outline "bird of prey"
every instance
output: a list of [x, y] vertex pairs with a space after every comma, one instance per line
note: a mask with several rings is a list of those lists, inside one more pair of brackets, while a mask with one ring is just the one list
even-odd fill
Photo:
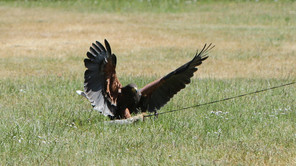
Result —
[[104, 41], [105, 47], [99, 42], [92, 43], [91, 47], [87, 53], [87, 58], [83, 60], [86, 68], [84, 75], [84, 92], [78, 90], [77, 93], [87, 98], [91, 103], [94, 109], [107, 116], [112, 120], [117, 119], [125, 119], [130, 118], [132, 113], [147, 112], [154, 112], [154, 113], [167, 103], [171, 98], [188, 84], [190, 83], [190, 79], [197, 70], [197, 66], [201, 65], [203, 61], [207, 59], [209, 51], [214, 47], [212, 44], [205, 44], [201, 51], [196, 53], [193, 59], [163, 77], [148, 84], [141, 89], [137, 89], [136, 85], [132, 83], [124, 86], [120, 83], [116, 75], [116, 68], [117, 60], [116, 55], [112, 53], [111, 48], [106, 38]]

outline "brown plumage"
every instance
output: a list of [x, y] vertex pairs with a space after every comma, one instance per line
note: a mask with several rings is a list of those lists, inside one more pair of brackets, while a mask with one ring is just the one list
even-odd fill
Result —
[[142, 89], [138, 90], [135, 84], [129, 84], [123, 87], [116, 76], [116, 66], [117, 60], [115, 54], [111, 53], [111, 48], [107, 40], [105, 40], [105, 48], [100, 42], [96, 41], [92, 45], [87, 53], [87, 57], [84, 61], [86, 69], [84, 76], [85, 79], [84, 84], [84, 92], [81, 94], [86, 97], [91, 103], [94, 109], [102, 113], [103, 115], [108, 116], [112, 119], [123, 119], [131, 117], [131, 113], [146, 112], [146, 111], [155, 112], [167, 103], [171, 98], [188, 84], [190, 83], [190, 79], [197, 70], [197, 66], [201, 65], [204, 60], [208, 58], [207, 54], [214, 46], [205, 44], [203, 48], [200, 52], [197, 52], [193, 59], [165, 76], [146, 85]]

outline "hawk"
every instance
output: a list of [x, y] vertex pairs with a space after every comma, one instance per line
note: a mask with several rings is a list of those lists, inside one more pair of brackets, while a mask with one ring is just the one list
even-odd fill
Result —
[[170, 100], [173, 96], [190, 83], [190, 79], [197, 70], [197, 66], [201, 65], [203, 61], [207, 59], [209, 51], [215, 46], [211, 44], [207, 45], [206, 43], [200, 52], [197, 51], [193, 59], [163, 77], [148, 84], [141, 89], [138, 89], [136, 85], [132, 83], [125, 86], [122, 86], [116, 75], [116, 68], [117, 60], [116, 55], [112, 53], [111, 48], [106, 38], [104, 41], [105, 47], [99, 42], [92, 43], [91, 47], [87, 53], [87, 58], [83, 60], [86, 68], [84, 75], [84, 92], [80, 91], [76, 92], [85, 97], [90, 101], [93, 108], [111, 119], [125, 119], [130, 118], [132, 113], [147, 112], [153, 112], [155, 113]]

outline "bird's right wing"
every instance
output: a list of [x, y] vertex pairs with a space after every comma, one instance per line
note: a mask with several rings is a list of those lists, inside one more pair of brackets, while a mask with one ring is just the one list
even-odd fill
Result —
[[106, 116], [114, 116], [116, 108], [118, 95], [119, 95], [119, 90], [122, 86], [117, 78], [115, 69], [116, 67], [116, 56], [111, 52], [111, 48], [107, 40], [105, 40], [105, 47], [99, 42], [93, 43], [90, 49], [87, 53], [88, 58], [84, 59], [84, 64], [87, 69], [84, 75], [84, 92], [86, 97], [91, 103], [95, 110], [100, 112]]
[[171, 98], [188, 84], [190, 83], [190, 79], [193, 75], [196, 70], [197, 72], [197, 66], [201, 65], [204, 60], [208, 58], [207, 53], [215, 46], [209, 45], [204, 45], [203, 49], [199, 52], [197, 52], [194, 58], [190, 61], [163, 77], [155, 81], [150, 83], [144, 87], [140, 90], [141, 94], [141, 98], [139, 107], [140, 107], [142, 111], [144, 111], [148, 110], [149, 112], [153, 112], [159, 109], [167, 103]]

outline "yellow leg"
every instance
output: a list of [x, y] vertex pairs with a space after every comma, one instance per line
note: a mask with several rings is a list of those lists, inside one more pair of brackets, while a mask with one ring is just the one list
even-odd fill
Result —
[[128, 108], [127, 107], [123, 113], [124, 115], [122, 116], [126, 119], [131, 117], [130, 112]]

